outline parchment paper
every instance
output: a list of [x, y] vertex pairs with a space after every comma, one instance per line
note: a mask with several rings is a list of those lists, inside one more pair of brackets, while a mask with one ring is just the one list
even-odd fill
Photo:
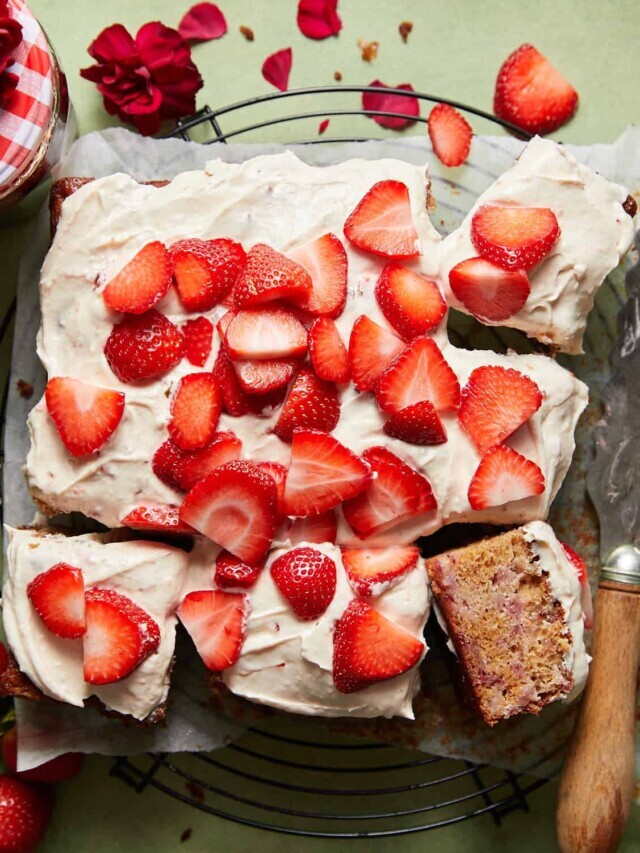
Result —
[[[128, 728], [93, 711], [16, 701], [20, 730], [20, 768], [28, 768], [70, 749], [118, 756], [149, 751], [210, 751], [239, 736], [248, 724], [287, 721], [288, 731], [310, 728], [306, 720], [252, 709], [248, 704], [222, 700], [215, 712], [208, 704], [201, 665], [189, 649], [179, 649], [179, 664], [174, 671], [167, 726], [147, 731]], [[380, 739], [434, 753], [544, 774], [554, 772], [572, 724], [574, 708], [556, 705], [546, 709], [540, 717], [523, 718], [489, 729], [457, 703], [447, 669], [446, 653], [427, 660], [425, 689], [416, 706], [417, 721], [313, 721], [313, 725]], [[34, 510], [21, 474], [29, 444], [25, 423], [28, 411], [44, 390], [45, 376], [35, 356], [35, 341], [39, 320], [37, 286], [39, 269], [49, 243], [47, 211], [43, 210], [34, 228], [31, 249], [22, 264], [18, 289], [18, 309], [5, 437], [4, 499], [6, 523], [17, 525], [33, 522]], [[434, 225], [445, 234], [456, 227], [481, 192], [509, 166], [524, 144], [508, 137], [475, 137], [469, 162], [459, 170], [443, 169], [423, 137], [408, 137], [395, 140], [320, 146], [291, 146], [297, 155], [310, 164], [323, 165], [355, 157], [373, 158], [394, 157], [418, 164], [429, 162], [437, 207], [433, 215]], [[76, 142], [56, 176], [104, 176], [120, 170], [140, 180], [168, 179], [185, 170], [199, 168], [212, 158], [236, 163], [258, 154], [282, 151], [282, 145], [215, 144], [207, 146], [175, 140], [148, 140], [119, 128], [87, 135]], [[599, 415], [599, 390], [608, 377], [608, 353], [615, 330], [615, 313], [624, 293], [622, 271], [618, 271], [601, 290], [587, 330], [587, 355], [562, 361], [591, 386], [592, 402], [577, 435], [579, 445], [572, 470], [554, 506], [553, 521], [567, 540], [576, 544], [596, 562], [597, 528], [586, 498], [583, 478], [591, 456], [590, 432]], [[579, 160], [636, 192], [640, 187], [640, 129], [628, 128], [614, 145], [568, 146]], [[469, 319], [459, 317], [451, 339], [477, 348], [501, 348], [514, 343], [522, 350], [530, 347], [518, 334], [484, 329]], [[35, 385], [31, 401], [22, 400], [15, 387], [18, 377]]]

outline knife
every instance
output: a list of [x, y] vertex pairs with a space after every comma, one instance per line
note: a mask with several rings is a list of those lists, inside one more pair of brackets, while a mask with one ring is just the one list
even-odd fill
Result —
[[[637, 673], [640, 662], [640, 261], [626, 276], [628, 300], [618, 316], [618, 336], [612, 351], [612, 378], [603, 391], [605, 414], [595, 429], [596, 456], [587, 476], [587, 488], [599, 516], [602, 567], [596, 596], [595, 617], [590, 674], [560, 780], [556, 825], [560, 848], [565, 853], [606, 853], [617, 850], [630, 808], [634, 782], [634, 741]], [[640, 232], [635, 239], [640, 250]]]

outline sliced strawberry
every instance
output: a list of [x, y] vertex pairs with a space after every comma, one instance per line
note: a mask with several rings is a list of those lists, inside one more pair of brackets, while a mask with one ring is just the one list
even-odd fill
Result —
[[234, 305], [238, 308], [254, 306], [277, 299], [288, 299], [305, 298], [312, 290], [312, 281], [310, 275], [303, 267], [265, 244], [257, 244], [251, 248], [247, 255], [246, 268], [235, 284], [233, 293]]
[[287, 533], [287, 538], [292, 545], [303, 543], [314, 543], [318, 544], [327, 543], [335, 544], [337, 536], [337, 520], [334, 510], [328, 510], [317, 515], [295, 518]]
[[337, 690], [342, 693], [352, 693], [362, 690], [371, 685], [403, 674], [417, 664], [426, 648], [422, 642], [375, 610], [364, 601], [352, 600], [336, 624], [333, 645], [333, 679]]
[[221, 671], [233, 665], [239, 657], [246, 633], [246, 628], [250, 612], [250, 601], [248, 595], [218, 590], [192, 591], [183, 600], [177, 610], [178, 617], [191, 637], [199, 654], [207, 668], [213, 671]]
[[49, 631], [61, 638], [75, 638], [83, 636], [86, 630], [83, 571], [66, 563], [61, 562], [36, 576], [27, 586], [27, 595], [33, 606]]
[[334, 385], [318, 378], [310, 368], [302, 367], [299, 372], [290, 390], [279, 417], [272, 431], [283, 441], [291, 441], [295, 429], [312, 429], [330, 433], [337, 425], [340, 415], [340, 403], [338, 393]]
[[216, 567], [214, 577], [215, 584], [220, 588], [238, 588], [247, 589], [254, 585], [260, 575], [263, 567], [262, 563], [252, 566], [248, 564], [226, 551], [221, 551], [216, 560]]
[[482, 205], [473, 215], [471, 227], [471, 239], [474, 246], [481, 256], [504, 269], [529, 269], [536, 266], [552, 249], [560, 234], [559, 224], [553, 211], [547, 208], [523, 207], [512, 205]]
[[537, 465], [514, 450], [503, 445], [498, 445], [489, 449], [483, 456], [469, 486], [468, 497], [472, 509], [481, 510], [504, 505], [543, 493], [545, 489], [545, 481], [543, 473]]
[[432, 403], [428, 399], [410, 405], [394, 414], [386, 421], [383, 428], [386, 434], [390, 436], [412, 444], [425, 446], [438, 445], [447, 442], [447, 435], [437, 412]]
[[240, 385], [236, 371], [223, 348], [219, 349], [213, 372], [218, 382], [222, 397], [222, 405], [223, 411], [232, 416], [240, 416], [250, 412], [259, 415], [270, 410], [282, 402], [284, 391], [286, 394], [286, 386], [264, 394], [245, 394]]
[[373, 447], [364, 451], [363, 457], [370, 466], [374, 475], [374, 479], [366, 490], [342, 503], [344, 516], [349, 525], [360, 538], [367, 538], [375, 533], [380, 533], [410, 517], [422, 514], [436, 509], [437, 503], [428, 480], [389, 451], [382, 447]]
[[182, 326], [185, 342], [185, 354], [189, 362], [195, 366], [204, 367], [211, 350], [213, 333], [213, 325], [210, 320], [203, 316], [193, 320], [189, 320]]
[[364, 392], [373, 390], [379, 376], [393, 360], [405, 347], [405, 343], [394, 333], [380, 326], [365, 315], [361, 315], [355, 322], [350, 336], [348, 353], [350, 370], [356, 389]]
[[163, 243], [155, 241], [144, 246], [107, 284], [102, 293], [105, 304], [110, 310], [135, 314], [141, 314], [154, 307], [168, 292], [171, 282], [171, 259]]
[[48, 381], [45, 393], [47, 409], [66, 448], [73, 456], [78, 457], [99, 450], [111, 436], [120, 422], [124, 411], [125, 395], [119, 392], [94, 386], [76, 379], [64, 377], [54, 377]]
[[590, 629], [593, 627], [593, 617], [594, 619], [592, 597], [588, 574], [587, 567], [584, 561], [577, 553], [574, 549], [560, 540], [560, 544], [567, 558], [572, 566], [575, 570], [581, 586], [581, 603], [584, 615], [584, 620], [585, 628]]
[[409, 192], [408, 188], [404, 183], [394, 180], [385, 180], [374, 184], [345, 221], [344, 233], [348, 240], [359, 248], [377, 255], [392, 258], [406, 258], [415, 257], [421, 254], [419, 238], [413, 222]]
[[207, 446], [213, 440], [221, 411], [222, 402], [220, 389], [216, 377], [211, 373], [204, 372], [185, 375], [180, 381], [171, 404], [171, 418], [168, 424], [168, 430], [175, 443], [183, 450], [196, 450]]
[[275, 529], [277, 514], [277, 489], [273, 478], [249, 462], [233, 461], [217, 467], [195, 485], [185, 498], [180, 510], [180, 521], [190, 525], [239, 558], [251, 564], [257, 563], [270, 546]]
[[407, 573], [416, 567], [419, 554], [418, 548], [414, 546], [400, 547], [376, 548], [363, 549], [342, 548], [342, 560], [351, 586], [356, 595], [367, 597], [380, 595], [401, 581]]
[[350, 375], [348, 354], [335, 323], [331, 318], [321, 317], [314, 321], [309, 331], [309, 353], [312, 365], [318, 377], [331, 382], [344, 383], [348, 381]]
[[112, 683], [127, 677], [150, 655], [157, 651], [161, 637], [159, 626], [149, 614], [127, 597], [110, 589], [94, 588], [85, 593], [86, 631], [83, 642], [83, 662], [84, 680], [90, 684], [99, 685]]
[[250, 309], [237, 311], [226, 329], [225, 340], [228, 353], [232, 359], [247, 360], [263, 360], [297, 358], [302, 357], [306, 354], [308, 344], [307, 333], [304, 327], [291, 312], [281, 307], [267, 307], [262, 309]]
[[353, 497], [368, 486], [371, 481], [371, 472], [369, 466], [350, 450], [328, 434], [314, 430], [296, 430], [292, 437], [291, 460], [285, 486], [284, 502], [286, 514], [295, 516], [317, 515], [336, 506], [344, 500]]
[[234, 319], [238, 312], [234, 310], [228, 310], [221, 316], [216, 325], [216, 328], [223, 344], [226, 344], [226, 332], [230, 322]]
[[510, 318], [524, 306], [530, 293], [530, 284], [525, 270], [505, 270], [483, 258], [475, 257], [461, 262], [452, 268], [449, 273], [449, 280], [452, 292], [471, 314], [481, 319], [497, 322]]
[[448, 104], [440, 103], [433, 107], [427, 121], [428, 131], [434, 152], [438, 158], [446, 167], [459, 167], [467, 160], [470, 150], [473, 133], [472, 128], [460, 112]]
[[458, 415], [460, 424], [482, 454], [493, 446], [501, 443], [521, 426], [540, 408], [543, 398], [541, 391], [535, 382], [514, 369], [509, 369], [498, 366], [482, 366], [474, 370], [462, 392], [460, 409]]
[[213, 469], [227, 462], [238, 459], [242, 446], [241, 441], [231, 432], [220, 432], [215, 434], [211, 443], [203, 449], [189, 452], [181, 450], [170, 437], [157, 450], [152, 459], [152, 469], [158, 478], [172, 489], [188, 491], [200, 480]]
[[179, 516], [179, 510], [177, 506], [162, 504], [147, 504], [136, 507], [120, 520], [123, 525], [138, 530], [143, 530], [163, 533], [192, 534], [196, 532], [192, 527], [182, 522]]
[[499, 70], [496, 82], [493, 107], [496, 115], [533, 134], [546, 135], [563, 125], [574, 115], [578, 105], [578, 93], [568, 82], [532, 44], [523, 44], [508, 57]]
[[436, 343], [430, 337], [416, 338], [402, 353], [395, 358], [378, 379], [375, 389], [376, 400], [380, 408], [385, 412], [396, 413], [416, 403], [428, 400], [439, 411], [456, 409], [460, 402], [460, 388], [456, 375], [445, 359]]
[[167, 373], [180, 362], [184, 354], [185, 344], [183, 334], [171, 321], [154, 309], [142, 315], [127, 316], [118, 324], [113, 327], [105, 344], [104, 353], [111, 370], [121, 381], [126, 383], [157, 378]]
[[276, 485], [277, 491], [278, 515], [284, 515], [284, 491], [287, 473], [287, 469], [284, 465], [269, 461], [256, 463], [259, 468], [273, 478]]
[[170, 247], [177, 290], [186, 311], [208, 311], [218, 304], [233, 287], [246, 265], [246, 255], [241, 245], [229, 239], [222, 238], [213, 240], [190, 239], [178, 241]]
[[275, 585], [291, 606], [295, 614], [300, 620], [307, 621], [316, 620], [324, 613], [331, 603], [335, 594], [337, 579], [336, 565], [332, 559], [318, 550], [307, 547], [298, 547], [281, 555], [271, 564], [270, 571]]
[[289, 254], [290, 258], [303, 267], [311, 277], [312, 287], [310, 292], [292, 299], [301, 309], [314, 316], [323, 315], [333, 318], [338, 317], [343, 311], [347, 295], [347, 255], [341, 242], [336, 235], [329, 233], [317, 239], [293, 250]]
[[232, 362], [241, 389], [245, 393], [251, 395], [264, 394], [282, 389], [282, 397], [284, 397], [284, 390], [295, 374], [298, 366], [297, 360], [281, 360], [251, 361]]
[[444, 318], [447, 309], [445, 300], [435, 282], [398, 263], [390, 263], [382, 270], [375, 289], [375, 293], [378, 304], [385, 317], [398, 333], [406, 340], [411, 340], [432, 330]]

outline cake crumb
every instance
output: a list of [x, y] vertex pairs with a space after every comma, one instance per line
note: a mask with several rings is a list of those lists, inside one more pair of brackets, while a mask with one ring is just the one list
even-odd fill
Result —
[[244, 25], [240, 25], [239, 30], [246, 40], [253, 43], [255, 37], [253, 30], [249, 27]]
[[200, 803], [204, 802], [205, 796], [204, 790], [200, 786], [193, 782], [186, 782], [185, 786], [188, 791], [195, 800]]
[[34, 390], [33, 386], [28, 382], [22, 379], [17, 379], [16, 385], [21, 397], [25, 399], [29, 399], [33, 396]]
[[379, 42], [373, 41], [368, 42], [363, 39], [359, 39], [357, 44], [361, 51], [361, 56], [364, 61], [369, 63], [376, 59], [377, 57], [379, 46]]
[[405, 44], [408, 42], [408, 38], [413, 29], [413, 23], [409, 21], [404, 21], [400, 23], [398, 29], [402, 40]]
[[188, 828], [184, 830], [180, 836], [180, 842], [183, 843], [187, 841], [191, 838], [192, 832], [192, 828]]
[[338, 82], [342, 81], [343, 77], [342, 73], [338, 70], [335, 70], [333, 76], [334, 80]]

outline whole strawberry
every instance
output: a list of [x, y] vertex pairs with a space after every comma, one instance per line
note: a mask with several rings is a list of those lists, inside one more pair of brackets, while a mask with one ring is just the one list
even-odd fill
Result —
[[7, 775], [0, 775], [0, 853], [31, 853], [36, 850], [44, 835], [49, 822], [52, 806], [52, 795], [49, 789], [27, 783]]
[[299, 619], [307, 621], [318, 619], [332, 602], [336, 588], [336, 566], [333, 560], [321, 552], [310, 547], [300, 547], [287, 552], [275, 560], [271, 567], [271, 572], [274, 583], [282, 594], [289, 602], [294, 612]]

